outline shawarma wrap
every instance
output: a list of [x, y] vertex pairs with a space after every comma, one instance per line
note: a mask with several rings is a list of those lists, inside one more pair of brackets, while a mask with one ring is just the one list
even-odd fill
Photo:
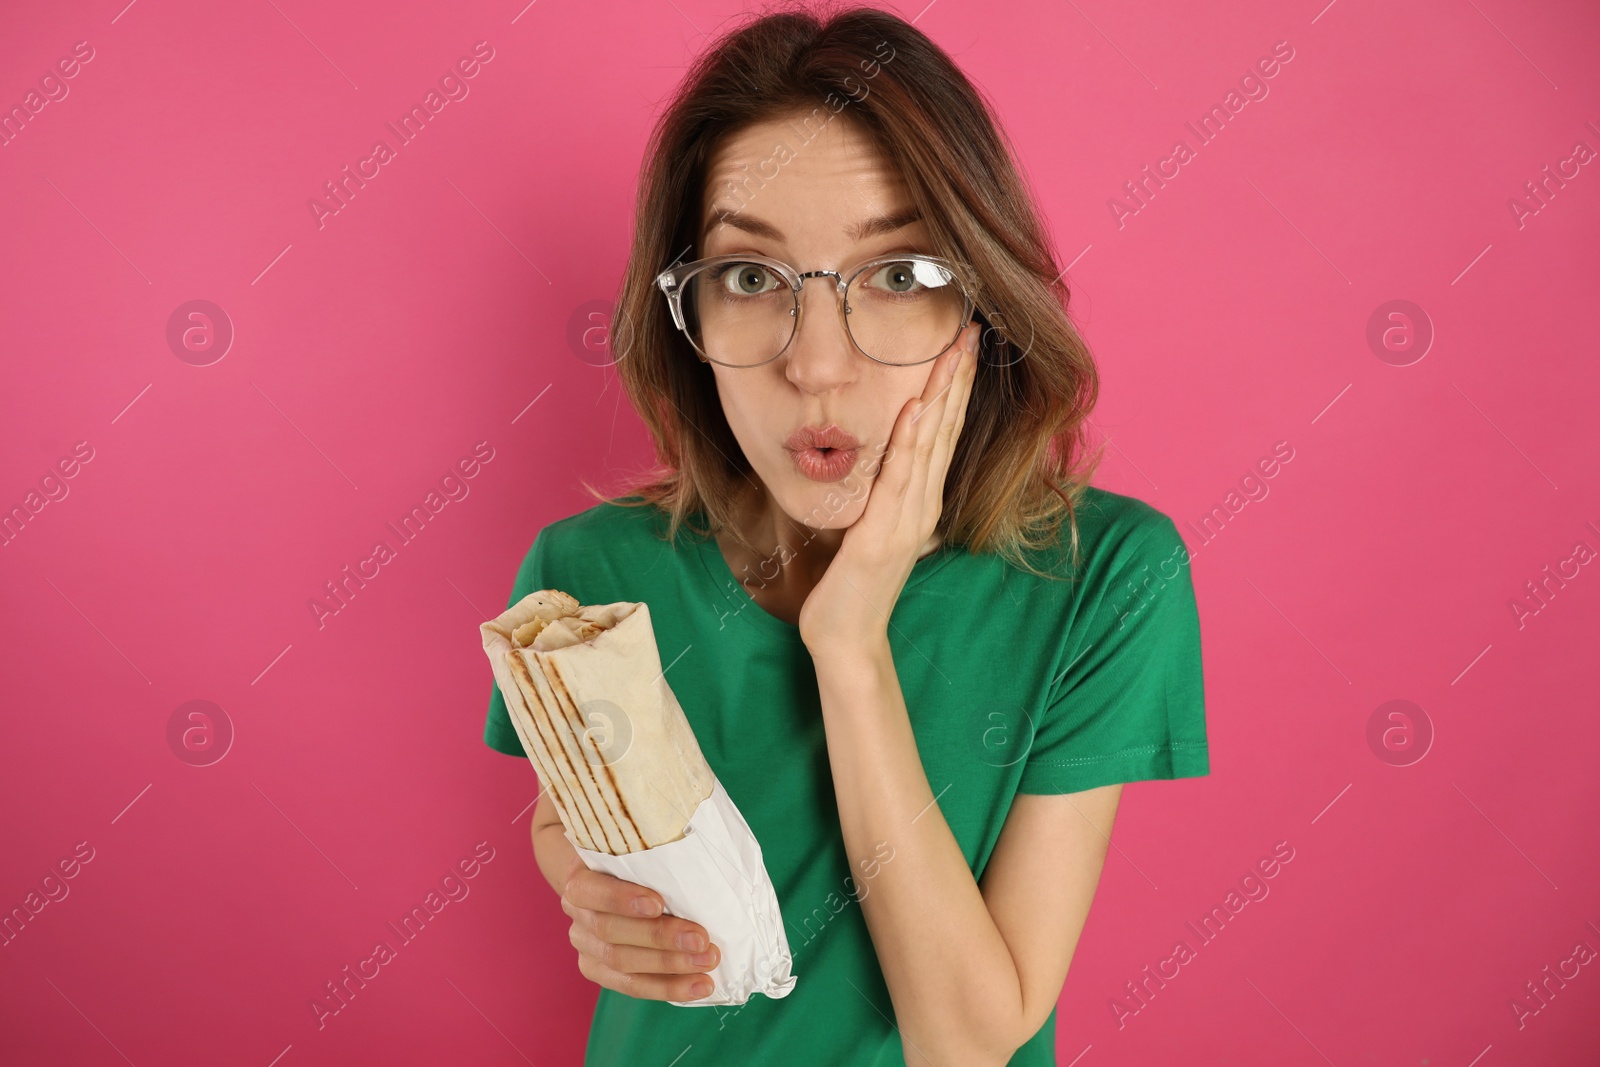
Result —
[[561, 590], [548, 589], [528, 594], [500, 616], [479, 626], [484, 646], [520, 742], [552, 798], [568, 838], [585, 866], [656, 890], [670, 913], [702, 924], [722, 957], [710, 974], [716, 987], [710, 996], [673, 1005], [694, 1007], [744, 1004], [756, 992], [775, 999], [787, 996], [797, 982], [780, 907], [756, 836], [705, 759], [683, 711], [664, 677], [648, 605], [630, 602], [585, 606]]
[[621, 856], [681, 839], [695, 809], [711, 795], [715, 778], [662, 671], [647, 604], [627, 602], [585, 606], [566, 593], [551, 589], [530, 594], [500, 617], [481, 624], [482, 638], [510, 717], [569, 834], [581, 848]]

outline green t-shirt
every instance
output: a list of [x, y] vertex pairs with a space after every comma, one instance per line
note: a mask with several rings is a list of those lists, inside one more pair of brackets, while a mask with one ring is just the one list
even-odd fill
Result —
[[[536, 589], [559, 588], [586, 604], [644, 600], [649, 607], [662, 664], [705, 757], [760, 843], [787, 929], [797, 984], [782, 1000], [758, 994], [737, 1008], [677, 1006], [600, 989], [584, 1064], [599, 1067], [814, 1063], [840, 1067], [903, 1067], [892, 1003], [851, 880], [836, 804], [813, 664], [796, 627], [766, 612], [739, 585], [715, 541], [685, 531], [669, 546], [663, 514], [653, 507], [603, 503], [545, 527], [520, 565], [508, 606]], [[1208, 775], [1199, 621], [1184, 543], [1169, 517], [1140, 500], [1091, 487], [1078, 511], [1083, 557], [1074, 581], [1041, 579], [992, 555], [946, 546], [917, 561], [890, 618], [889, 641], [921, 759], [938, 804], [977, 881], [997, 844], [1014, 793], [1066, 794], [1118, 782]], [[484, 738], [498, 752], [525, 756], [500, 694], [493, 685]], [[1010, 1062], [1015, 1067], [1055, 1064], [1055, 1010]], [[1064, 547], [1030, 559], [1046, 573], [1067, 574]]]

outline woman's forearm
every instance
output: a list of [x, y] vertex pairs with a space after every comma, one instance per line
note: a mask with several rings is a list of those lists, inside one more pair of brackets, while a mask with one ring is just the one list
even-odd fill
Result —
[[[1021, 985], [1014, 960], [991, 916], [965, 858], [935, 800], [939, 783], [930, 783], [922, 765], [886, 638], [881, 645], [814, 657], [842, 832], [868, 929], [891, 996], [908, 1064], [1004, 1064], [1016, 1046], [1012, 1044], [1022, 1013]], [[883, 844], [893, 849], [891, 862], [869, 865]]]
[[559, 822], [540, 825], [535, 823], [532, 830], [532, 842], [536, 862], [546, 880], [559, 896], [563, 892], [566, 876], [576, 852], [574, 848], [564, 835], [563, 825]]

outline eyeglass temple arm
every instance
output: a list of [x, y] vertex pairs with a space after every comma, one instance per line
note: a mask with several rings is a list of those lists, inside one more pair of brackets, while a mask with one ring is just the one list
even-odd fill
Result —
[[669, 273], [658, 277], [657, 284], [669, 299], [669, 305], [676, 328], [682, 331], [686, 331], [685, 319], [681, 307], [681, 295], [676, 278]]

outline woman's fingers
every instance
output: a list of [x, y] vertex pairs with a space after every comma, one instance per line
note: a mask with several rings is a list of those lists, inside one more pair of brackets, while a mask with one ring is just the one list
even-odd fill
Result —
[[655, 919], [644, 919], [582, 909], [564, 902], [564, 908], [577, 924], [581, 924], [597, 937], [606, 942], [664, 950], [695, 952], [704, 951], [711, 946], [706, 931], [699, 925], [677, 917], [665, 916]]
[[948, 351], [936, 359], [922, 394], [905, 406], [892, 431], [890, 458], [904, 457], [890, 464], [889, 485], [901, 489], [910, 482], [917, 458], [933, 440], [944, 409], [943, 403], [951, 381], [950, 369], [953, 352]]
[[709, 995], [714, 989], [714, 982], [706, 975], [680, 975], [620, 972], [606, 966], [591, 956], [579, 955], [580, 972], [587, 978], [602, 986], [636, 998], [683, 1002], [697, 1000]]
[[913, 499], [926, 501], [941, 446], [948, 432], [955, 409], [961, 398], [963, 360], [968, 333], [962, 336], [936, 363], [920, 399], [921, 410], [913, 415], [912, 460], [905, 473], [907, 494]]
[[971, 335], [963, 337], [959, 356], [947, 394], [948, 400], [933, 447], [927, 470], [928, 478], [922, 487], [925, 494], [925, 506], [933, 513], [942, 508], [944, 483], [959, 435], [964, 425], [968, 404], [976, 374], [976, 355], [965, 352], [965, 343]]
[[581, 866], [581, 860], [574, 860], [580, 865], [569, 872], [563, 899], [572, 901], [576, 906], [593, 910], [648, 917], [662, 916], [665, 908], [659, 894], [641, 885]]
[[704, 972], [716, 967], [721, 955], [701, 925], [682, 918], [664, 914], [660, 895], [644, 886], [601, 872], [588, 870], [575, 855], [561, 896], [562, 908], [573, 920], [568, 938], [579, 953], [579, 971], [597, 984], [638, 998], [683, 1001], [702, 999], [713, 991], [714, 983]]
[[917, 400], [910, 421], [915, 440], [920, 443], [931, 442], [947, 408], [946, 399], [955, 380], [955, 372], [959, 367], [961, 347], [959, 341], [937, 359], [926, 383], [923, 393]]
[[681, 917], [667, 916], [649, 919], [580, 907], [569, 898], [562, 897], [563, 910], [577, 923], [581, 923], [598, 937], [609, 942], [664, 950], [703, 951], [709, 947], [709, 939], [704, 927]]
[[582, 923], [573, 923], [568, 939], [580, 953], [591, 956], [612, 970], [630, 973], [690, 974], [705, 972], [714, 968], [720, 960], [720, 952], [714, 945], [703, 952], [697, 953], [675, 950], [668, 951], [605, 940]]

